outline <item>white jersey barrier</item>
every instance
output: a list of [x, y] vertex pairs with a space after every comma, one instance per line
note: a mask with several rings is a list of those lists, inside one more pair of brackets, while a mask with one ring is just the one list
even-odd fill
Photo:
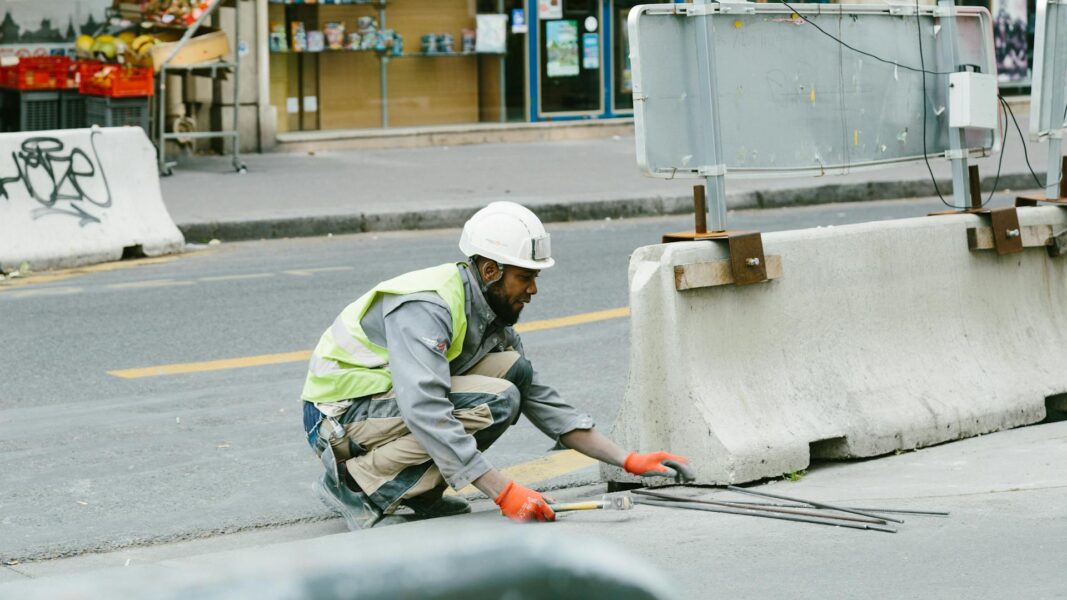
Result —
[[[989, 227], [989, 222], [973, 215], [951, 215], [764, 234], [764, 253], [781, 256], [782, 277], [760, 284], [676, 291], [675, 266], [727, 259], [725, 244], [702, 242], [646, 246], [635, 251], [630, 262], [631, 348], [629, 388], [611, 436], [625, 447], [646, 451], [663, 448], [690, 457], [700, 483], [745, 482], [805, 469], [811, 458], [869, 457], [1038, 422], [1045, 417], [1045, 397], [1067, 392], [1067, 257], [1053, 257], [1041, 247], [1006, 256], [968, 249], [967, 228]], [[1067, 209], [1050, 207], [1018, 209], [1025, 236], [1029, 225], [1052, 225], [1041, 230], [1059, 233], [1067, 229]], [[609, 482], [638, 481], [617, 469], [605, 467], [602, 473]]]
[[0, 270], [9, 271], [26, 262], [34, 269], [72, 266], [121, 259], [124, 248], [137, 247], [144, 255], [151, 256], [180, 251], [184, 244], [183, 236], [171, 219], [162, 201], [153, 147], [141, 128], [125, 127], [0, 134]]

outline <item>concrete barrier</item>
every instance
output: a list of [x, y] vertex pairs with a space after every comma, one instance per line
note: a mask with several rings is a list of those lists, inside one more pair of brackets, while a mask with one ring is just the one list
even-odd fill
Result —
[[180, 251], [185, 242], [163, 205], [155, 162], [155, 151], [142, 129], [126, 127], [0, 134], [0, 271], [10, 271], [26, 261], [34, 269], [74, 266], [120, 259], [128, 247], [133, 254], [152, 256]]
[[[925, 446], [1037, 422], [1045, 416], [1045, 398], [1067, 391], [1067, 257], [1053, 257], [1043, 248], [1026, 248], [1022, 253], [999, 256], [993, 251], [969, 250], [967, 229], [990, 227], [984, 216], [952, 215], [765, 234], [764, 253], [781, 256], [782, 277], [762, 284], [676, 291], [675, 266], [725, 259], [725, 244], [702, 242], [650, 246], [637, 249], [630, 262], [631, 344], [630, 375], [626, 398], [611, 435], [626, 447], [643, 450], [666, 449], [691, 457], [700, 483], [745, 482], [802, 470], [815, 458], [866, 457]], [[1067, 209], [1043, 207], [1018, 210], [1025, 243], [1041, 231], [1057, 233], [1067, 230]], [[602, 474], [609, 482], [637, 481], [617, 469], [604, 467]]]

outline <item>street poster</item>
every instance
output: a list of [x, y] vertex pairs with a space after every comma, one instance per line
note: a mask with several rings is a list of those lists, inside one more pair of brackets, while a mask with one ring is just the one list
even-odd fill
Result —
[[527, 24], [525, 10], [521, 8], [513, 8], [511, 12], [511, 32], [514, 34], [523, 34], [527, 33]]
[[501, 14], [477, 14], [476, 19], [476, 34], [475, 51], [479, 53], [489, 53], [502, 54], [506, 52], [507, 25], [507, 15]]
[[1027, 0], [992, 0], [992, 4], [995, 54], [999, 81], [1008, 82], [1027, 80], [1029, 74], [1027, 27], [1028, 20]]
[[94, 34], [105, 20], [105, 10], [112, 5], [112, 0], [2, 0], [0, 4], [0, 56], [34, 56], [64, 53], [73, 49], [73, 44], [78, 34]]
[[585, 33], [583, 36], [583, 45], [582, 68], [587, 69], [599, 69], [599, 35], [595, 33]]
[[[621, 66], [621, 71], [619, 85], [620, 90], [624, 93], [633, 93], [632, 65], [630, 55], [630, 49], [629, 32], [628, 27], [621, 27], [619, 32], [620, 34], [620, 47], [619, 63]], [[621, 23], [625, 23], [627, 19], [628, 10], [618, 10], [618, 17]]]
[[538, 15], [539, 19], [543, 20], [558, 19], [562, 18], [562, 4], [563, 0], [538, 0]]
[[578, 27], [576, 20], [559, 20], [546, 22], [546, 29], [547, 77], [558, 77], [577, 76], [579, 72]]

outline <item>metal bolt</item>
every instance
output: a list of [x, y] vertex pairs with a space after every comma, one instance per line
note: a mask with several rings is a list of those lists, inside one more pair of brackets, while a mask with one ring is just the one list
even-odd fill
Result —
[[747, 258], [746, 261], [746, 265], [752, 267], [758, 267], [760, 264], [760, 259], [755, 257], [751, 257], [753, 258]]
[[1010, 229], [1005, 232], [1007, 238], [1016, 238], [1020, 237], [1021, 234], [1019, 229]]

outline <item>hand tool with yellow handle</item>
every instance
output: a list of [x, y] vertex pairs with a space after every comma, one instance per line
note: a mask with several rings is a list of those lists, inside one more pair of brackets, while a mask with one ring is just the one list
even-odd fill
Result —
[[550, 505], [554, 512], [564, 512], [590, 510], [629, 510], [633, 508], [633, 500], [628, 496], [604, 496], [601, 500], [595, 501], [555, 504]]

